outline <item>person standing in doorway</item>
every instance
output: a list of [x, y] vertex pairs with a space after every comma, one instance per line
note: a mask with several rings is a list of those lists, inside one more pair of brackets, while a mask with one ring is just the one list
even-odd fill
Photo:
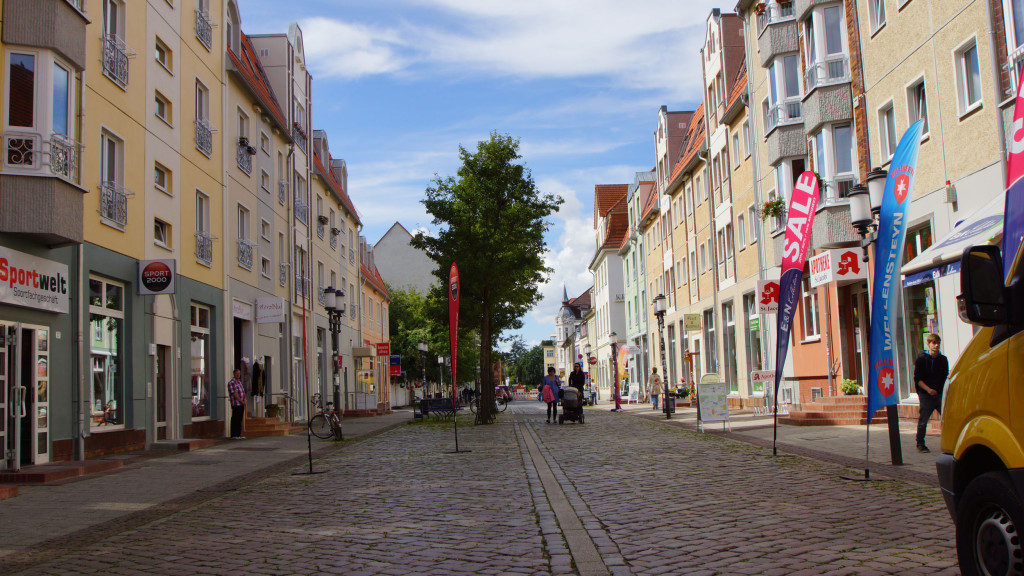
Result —
[[914, 379], [919, 400], [919, 416], [916, 437], [917, 450], [926, 453], [930, 451], [925, 443], [925, 436], [927, 425], [932, 413], [938, 411], [941, 415], [941, 402], [944, 385], [949, 373], [948, 359], [939, 351], [941, 340], [937, 334], [931, 333], [926, 337], [927, 350], [922, 352], [915, 361], [914, 374]]
[[653, 407], [653, 410], [657, 411], [659, 407], [659, 398], [663, 391], [661, 376], [657, 373], [657, 367], [654, 367], [649, 378], [649, 390], [648, 390]]
[[231, 409], [231, 414], [230, 431], [232, 439], [243, 439], [242, 432], [242, 423], [244, 416], [246, 401], [246, 395], [245, 390], [241, 381], [241, 370], [235, 369], [233, 373], [233, 377], [228, 384], [228, 392], [230, 397]]

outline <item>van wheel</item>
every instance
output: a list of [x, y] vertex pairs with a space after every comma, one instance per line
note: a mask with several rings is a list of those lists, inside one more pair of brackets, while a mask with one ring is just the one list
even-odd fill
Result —
[[1024, 536], [1019, 531], [1024, 528], [1024, 508], [1009, 477], [1004, 472], [990, 472], [976, 478], [967, 486], [957, 511], [956, 541], [960, 567], [964, 576], [1024, 576]]

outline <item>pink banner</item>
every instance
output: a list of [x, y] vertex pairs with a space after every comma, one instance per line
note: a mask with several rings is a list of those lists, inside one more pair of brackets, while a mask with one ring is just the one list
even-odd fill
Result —
[[451, 363], [452, 399], [457, 398], [457, 383], [456, 378], [458, 326], [459, 298], [459, 277], [457, 264], [453, 262], [451, 265], [449, 275], [449, 316]]

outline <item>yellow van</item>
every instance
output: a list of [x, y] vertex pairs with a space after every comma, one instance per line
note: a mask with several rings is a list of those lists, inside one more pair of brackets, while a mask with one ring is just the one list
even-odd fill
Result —
[[964, 321], [981, 327], [951, 370], [942, 405], [941, 454], [937, 461], [938, 478], [947, 507], [956, 525], [956, 543], [962, 574], [1004, 576], [1024, 574], [1024, 465], [1024, 277], [1018, 256], [1010, 282], [1005, 283], [999, 247], [989, 245], [966, 248], [961, 261], [961, 294], [958, 298], [958, 313]]

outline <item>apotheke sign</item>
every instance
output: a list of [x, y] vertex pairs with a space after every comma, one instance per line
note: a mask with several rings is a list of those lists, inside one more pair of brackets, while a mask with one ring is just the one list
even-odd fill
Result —
[[69, 297], [68, 266], [63, 264], [6, 248], [0, 246], [0, 303], [66, 314], [69, 310]]

